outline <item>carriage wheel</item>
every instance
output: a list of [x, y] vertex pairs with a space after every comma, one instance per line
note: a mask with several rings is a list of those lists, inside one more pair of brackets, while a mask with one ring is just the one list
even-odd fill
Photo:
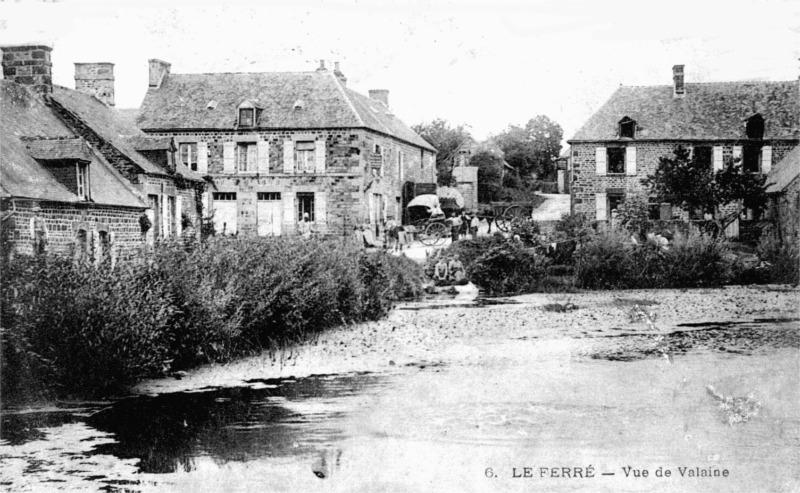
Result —
[[522, 218], [526, 217], [525, 210], [522, 206], [517, 205], [513, 205], [506, 208], [502, 215], [496, 218], [496, 222], [498, 229], [504, 232], [509, 232], [511, 223], [515, 218]]
[[441, 238], [446, 237], [447, 228], [444, 223], [436, 222], [428, 225], [420, 236], [420, 240], [423, 245], [430, 246], [434, 246], [439, 242]]

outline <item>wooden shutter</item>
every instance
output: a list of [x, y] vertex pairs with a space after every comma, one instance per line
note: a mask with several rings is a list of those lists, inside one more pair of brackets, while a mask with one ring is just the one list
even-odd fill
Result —
[[203, 142], [197, 142], [197, 172], [202, 175], [208, 174], [208, 147], [207, 143]]
[[294, 173], [294, 142], [290, 140], [284, 140], [283, 145], [283, 173]]
[[162, 237], [166, 238], [171, 235], [168, 227], [169, 219], [169, 201], [167, 195], [161, 195], [161, 227]]
[[636, 147], [626, 147], [626, 175], [632, 176], [637, 174], [636, 161]]
[[596, 150], [596, 156], [595, 154], [596, 162], [596, 175], [606, 175], [607, 171], [607, 162], [606, 147], [597, 147]]
[[231, 174], [236, 172], [235, 161], [235, 142], [223, 142], [223, 172], [226, 173]]
[[742, 162], [742, 155], [743, 151], [742, 150], [742, 146], [734, 146], [733, 149], [733, 156], [734, 162], [738, 161], [740, 165]]
[[109, 243], [109, 251], [111, 267], [113, 269], [116, 264], [117, 258], [117, 250], [115, 240], [115, 232], [110, 232], [106, 234], [110, 235], [108, 239]]
[[176, 198], [176, 215], [175, 219], [176, 223], [176, 232], [177, 236], [181, 236], [183, 231], [182, 228], [182, 198], [179, 194]]
[[326, 144], [325, 140], [317, 140], [315, 143], [315, 169], [316, 173], [324, 173], [326, 166]]
[[763, 174], [767, 174], [771, 171], [772, 157], [772, 150], [771, 146], [763, 146], [761, 153], [761, 171]]
[[257, 170], [259, 174], [269, 174], [269, 141], [260, 141], [256, 143], [257, 151]]
[[91, 231], [91, 241], [90, 250], [92, 254], [94, 265], [99, 265], [102, 259], [102, 247], [100, 243], [99, 231], [95, 229]]
[[596, 193], [596, 220], [601, 220], [603, 221], [607, 220], [607, 193]]
[[315, 222], [321, 225], [327, 223], [327, 201], [326, 192], [317, 192], [314, 197], [315, 211]]
[[283, 218], [283, 223], [292, 225], [296, 222], [295, 219], [295, 193], [290, 191], [282, 192]]
[[722, 146], [713, 146], [713, 161], [714, 171], [723, 170], [723, 153]]

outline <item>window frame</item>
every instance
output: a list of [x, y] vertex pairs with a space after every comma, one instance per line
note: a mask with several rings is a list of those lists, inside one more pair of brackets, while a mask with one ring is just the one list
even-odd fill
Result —
[[[315, 212], [316, 204], [316, 194], [313, 192], [296, 192], [296, 218], [298, 223], [302, 222], [304, 212], [309, 212], [310, 222], [316, 222], [316, 216]], [[305, 207], [310, 205], [310, 207]]]
[[[197, 142], [182, 142], [178, 144], [178, 159], [180, 163], [188, 167], [192, 171], [198, 171], [198, 163]], [[184, 147], [187, 151], [186, 160], [184, 160]]]
[[[692, 147], [692, 158], [697, 165], [707, 164], [709, 168], [713, 170], [714, 162], [714, 147], [710, 145], [701, 145]], [[701, 153], [703, 154], [707, 153], [707, 163], [703, 163], [699, 161], [698, 157]]]
[[90, 176], [88, 163], [76, 161], [76, 193], [81, 201], [87, 201], [91, 200], [90, 185]]
[[[635, 139], [637, 127], [636, 121], [627, 117], [619, 122], [619, 138], [626, 138]], [[629, 128], [629, 132], [624, 131]], [[630, 133], [630, 135], [626, 135], [626, 133]]]
[[[742, 172], [749, 173], [761, 173], [762, 167], [762, 145], [742, 145]], [[748, 164], [751, 158], [755, 164], [755, 169], [748, 169]]]
[[[606, 147], [606, 173], [610, 175], [624, 175], [626, 172], [626, 147]], [[621, 171], [612, 171], [612, 154], [617, 154], [621, 155]]]
[[[234, 156], [235, 162], [235, 169], [237, 173], [255, 173], [257, 170], [257, 147], [255, 142], [236, 142], [235, 152]], [[242, 162], [245, 164], [245, 169], [241, 169]], [[244, 156], [244, 160], [242, 161], [242, 156]], [[251, 153], [252, 155], [252, 162], [251, 159]]]
[[296, 172], [309, 173], [314, 173], [316, 170], [316, 141], [298, 141], [294, 143], [294, 163]]
[[[239, 107], [238, 110], [238, 126], [243, 127], [251, 127], [255, 126], [256, 113], [256, 109], [253, 107]], [[243, 115], [246, 111], [250, 113], [250, 123], [244, 123]]]

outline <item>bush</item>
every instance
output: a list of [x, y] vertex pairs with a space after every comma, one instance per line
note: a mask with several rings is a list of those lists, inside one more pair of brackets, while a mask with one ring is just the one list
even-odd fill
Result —
[[510, 224], [510, 234], [512, 238], [518, 235], [522, 242], [528, 246], [537, 245], [540, 232], [540, 225], [534, 220], [528, 217], [515, 217]]
[[471, 274], [471, 280], [491, 294], [516, 294], [534, 292], [539, 290], [540, 282], [545, 276], [546, 259], [535, 255], [533, 249], [524, 247], [520, 242], [508, 241], [500, 245], [491, 247], [482, 255], [474, 261]]
[[138, 265], [121, 265], [112, 270], [81, 266], [59, 259], [37, 259], [21, 257], [4, 270], [2, 289], [2, 372], [4, 396], [28, 397], [27, 391], [42, 393], [47, 387], [57, 395], [110, 392], [144, 378], [207, 362], [220, 361], [303, 340], [307, 335], [339, 324], [379, 318], [388, 312], [394, 299], [419, 296], [423, 270], [409, 259], [397, 259], [384, 252], [370, 252], [325, 239], [276, 238], [258, 239], [210, 238], [205, 248], [189, 253], [176, 244], [158, 245], [152, 258]]
[[463, 239], [451, 244], [446, 248], [437, 250], [427, 258], [424, 270], [426, 276], [432, 280], [436, 263], [442, 258], [451, 258], [455, 255], [459, 255], [461, 261], [465, 268], [465, 272], [468, 279], [470, 279], [475, 260], [485, 253], [488, 249], [503, 244], [508, 240], [501, 234], [497, 232], [494, 236], [482, 236], [471, 239]]
[[635, 242], [625, 233], [613, 231], [595, 237], [578, 251], [578, 260], [576, 264], [576, 282], [579, 287], [597, 289], [660, 288], [691, 287], [719, 285], [729, 279], [731, 263], [725, 259], [728, 249], [725, 242], [702, 234], [676, 235], [672, 243], [657, 235], [648, 235], [644, 242]]
[[761, 260], [765, 262], [762, 269], [765, 273], [765, 282], [800, 285], [800, 239], [789, 240], [782, 244], [773, 234], [761, 236], [757, 250], [757, 252]]

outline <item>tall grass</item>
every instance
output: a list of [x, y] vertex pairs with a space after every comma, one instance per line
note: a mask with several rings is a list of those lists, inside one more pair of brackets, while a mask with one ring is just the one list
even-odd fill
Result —
[[188, 252], [176, 245], [161, 245], [146, 262], [119, 266], [113, 270], [79, 266], [61, 258], [18, 258], [4, 269], [2, 285], [2, 381], [4, 398], [22, 398], [45, 394], [56, 395], [103, 393], [118, 390], [141, 379], [208, 362], [220, 361], [304, 340], [308, 335], [344, 323], [376, 319], [386, 315], [394, 299], [419, 296], [423, 273], [415, 263], [379, 252], [369, 252], [334, 241], [281, 238], [243, 240], [211, 238], [204, 248]]

